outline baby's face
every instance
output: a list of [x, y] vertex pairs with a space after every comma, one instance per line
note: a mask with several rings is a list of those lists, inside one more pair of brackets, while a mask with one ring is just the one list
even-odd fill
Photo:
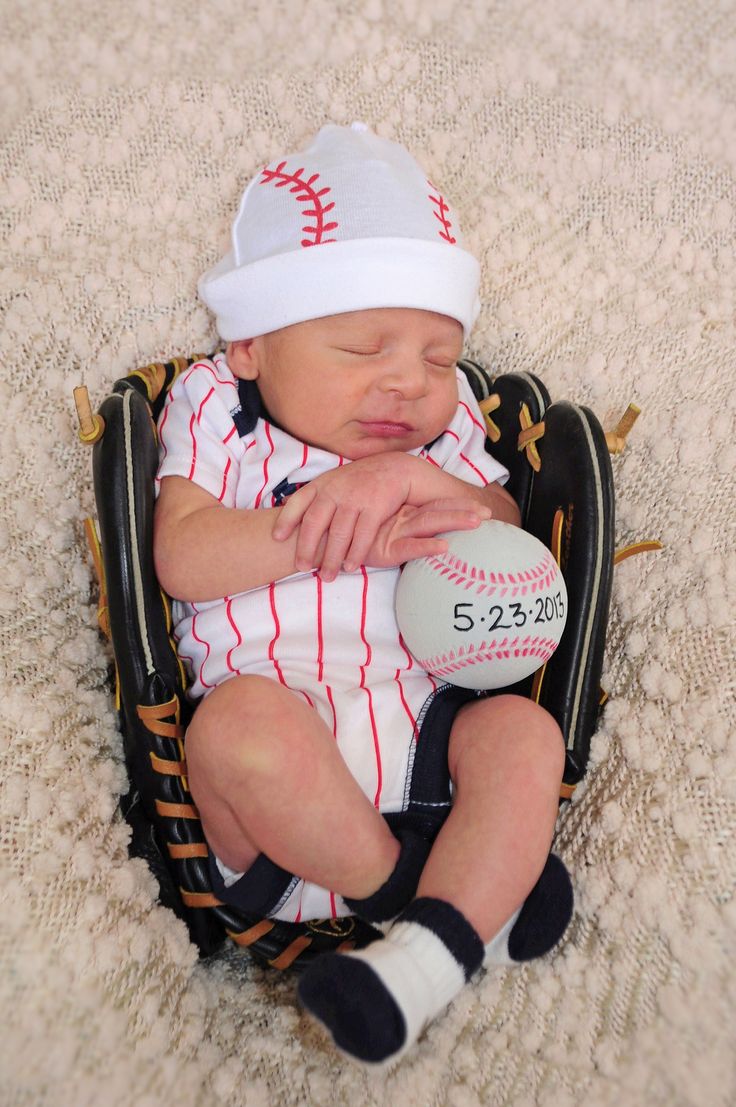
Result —
[[300, 440], [353, 460], [392, 450], [407, 452], [432, 441], [445, 429], [454, 414], [458, 400], [455, 366], [462, 349], [463, 333], [460, 323], [446, 316], [416, 309], [382, 308], [342, 314], [296, 324], [254, 339], [228, 345], [228, 362], [235, 376], [257, 380], [265, 406], [277, 423]]

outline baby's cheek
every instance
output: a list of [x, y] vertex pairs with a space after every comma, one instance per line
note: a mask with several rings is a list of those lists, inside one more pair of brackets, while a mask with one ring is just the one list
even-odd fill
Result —
[[456, 412], [459, 398], [455, 381], [435, 397], [430, 415], [432, 425], [429, 429], [431, 436], [430, 440], [443, 432], [451, 422]]

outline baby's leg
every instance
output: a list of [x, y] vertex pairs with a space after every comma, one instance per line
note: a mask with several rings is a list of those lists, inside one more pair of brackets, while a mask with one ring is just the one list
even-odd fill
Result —
[[217, 687], [198, 707], [185, 737], [190, 787], [210, 846], [218, 858], [234, 870], [245, 871], [261, 852], [281, 868], [345, 896], [362, 898], [373, 894], [387, 879], [396, 866], [400, 846], [384, 820], [350, 774], [324, 721], [301, 697], [272, 680], [258, 676], [238, 676]]
[[467, 918], [485, 944], [490, 940], [524, 901], [542, 873], [549, 851], [558, 812], [559, 787], [564, 767], [564, 743], [557, 724], [547, 712], [529, 700], [517, 696], [505, 695], [471, 702], [460, 711], [450, 734], [449, 765], [454, 787], [454, 804], [433, 848], [419, 884], [417, 895], [448, 900]]
[[453, 808], [433, 846], [419, 883], [417, 896], [388, 931], [385, 940], [352, 955], [327, 954], [307, 970], [298, 987], [304, 1004], [331, 1030], [337, 1044], [353, 1055], [370, 1062], [398, 1058], [416, 1038], [425, 1024], [443, 1009], [487, 957], [497, 961], [520, 960], [546, 951], [559, 939], [569, 919], [572, 904], [569, 877], [557, 858], [547, 860], [555, 823], [564, 759], [563, 739], [554, 720], [542, 709], [521, 697], [501, 696], [469, 703], [458, 713], [450, 735], [449, 761], [454, 787]]

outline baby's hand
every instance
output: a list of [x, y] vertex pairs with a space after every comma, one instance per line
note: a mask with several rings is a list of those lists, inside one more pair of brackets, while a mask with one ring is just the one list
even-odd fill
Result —
[[[385, 532], [376, 549], [382, 565], [399, 564], [407, 558], [389, 559], [399, 548], [398, 543], [411, 539], [426, 543], [437, 512], [425, 514], [429, 505], [410, 510], [398, 525], [397, 515], [407, 503], [411, 490], [411, 475], [417, 459], [405, 454], [389, 452], [356, 461], [323, 474], [292, 495], [281, 510], [273, 531], [274, 540], [284, 541], [298, 528], [295, 567], [299, 572], [319, 568], [323, 580], [332, 581], [343, 567], [353, 569], [362, 564], [374, 564], [366, 561], [369, 551], [373, 550], [384, 524], [395, 521], [399, 529]], [[473, 528], [482, 518], [491, 517], [475, 501], [441, 501], [455, 504], [449, 517], [446, 507], [441, 508], [443, 521], [434, 531]], [[411, 535], [410, 518], [420, 530]], [[438, 550], [434, 541], [431, 552]]]
[[298, 527], [295, 567], [299, 572], [319, 568], [325, 581], [334, 579], [346, 559], [357, 566], [361, 564], [381, 525], [404, 505], [410, 490], [409, 472], [403, 455], [391, 452], [360, 460], [324, 473], [293, 494], [281, 510], [273, 531], [273, 538], [279, 541], [287, 540]]

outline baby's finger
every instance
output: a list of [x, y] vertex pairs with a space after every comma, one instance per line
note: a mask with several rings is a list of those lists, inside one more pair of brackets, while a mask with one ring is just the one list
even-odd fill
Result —
[[467, 498], [446, 498], [430, 501], [422, 505], [422, 510], [441, 510], [460, 511], [476, 515], [480, 520], [490, 520], [493, 516], [492, 508], [469, 497]]
[[330, 525], [326, 544], [319, 569], [320, 577], [325, 581], [329, 582], [335, 579], [342, 567], [347, 552], [352, 542], [358, 515], [357, 509], [344, 505], [340, 505], [335, 512]]
[[401, 538], [411, 537], [420, 538], [426, 538], [450, 531], [459, 530], [468, 530], [477, 528], [483, 520], [475, 510], [466, 510], [455, 508], [444, 508], [424, 507], [409, 518], [402, 521], [397, 529], [397, 536]]
[[440, 555], [446, 552], [448, 547], [447, 541], [436, 538], [427, 538], [407, 537], [396, 540], [392, 545], [392, 554], [397, 564], [402, 564], [410, 560]]
[[332, 501], [324, 498], [320, 498], [311, 504], [303, 516], [299, 526], [295, 556], [295, 566], [298, 572], [306, 572], [319, 566], [319, 560], [317, 552], [321, 542], [330, 529], [338, 506]]
[[290, 496], [280, 510], [272, 531], [272, 537], [277, 541], [283, 541], [289, 538], [294, 531], [299, 525], [304, 515], [317, 496], [317, 488], [313, 485], [309, 484], [298, 490]]
[[367, 512], [361, 512], [356, 523], [352, 540], [344, 559], [343, 568], [348, 572], [353, 572], [364, 563], [373, 544], [379, 529], [379, 519]]

